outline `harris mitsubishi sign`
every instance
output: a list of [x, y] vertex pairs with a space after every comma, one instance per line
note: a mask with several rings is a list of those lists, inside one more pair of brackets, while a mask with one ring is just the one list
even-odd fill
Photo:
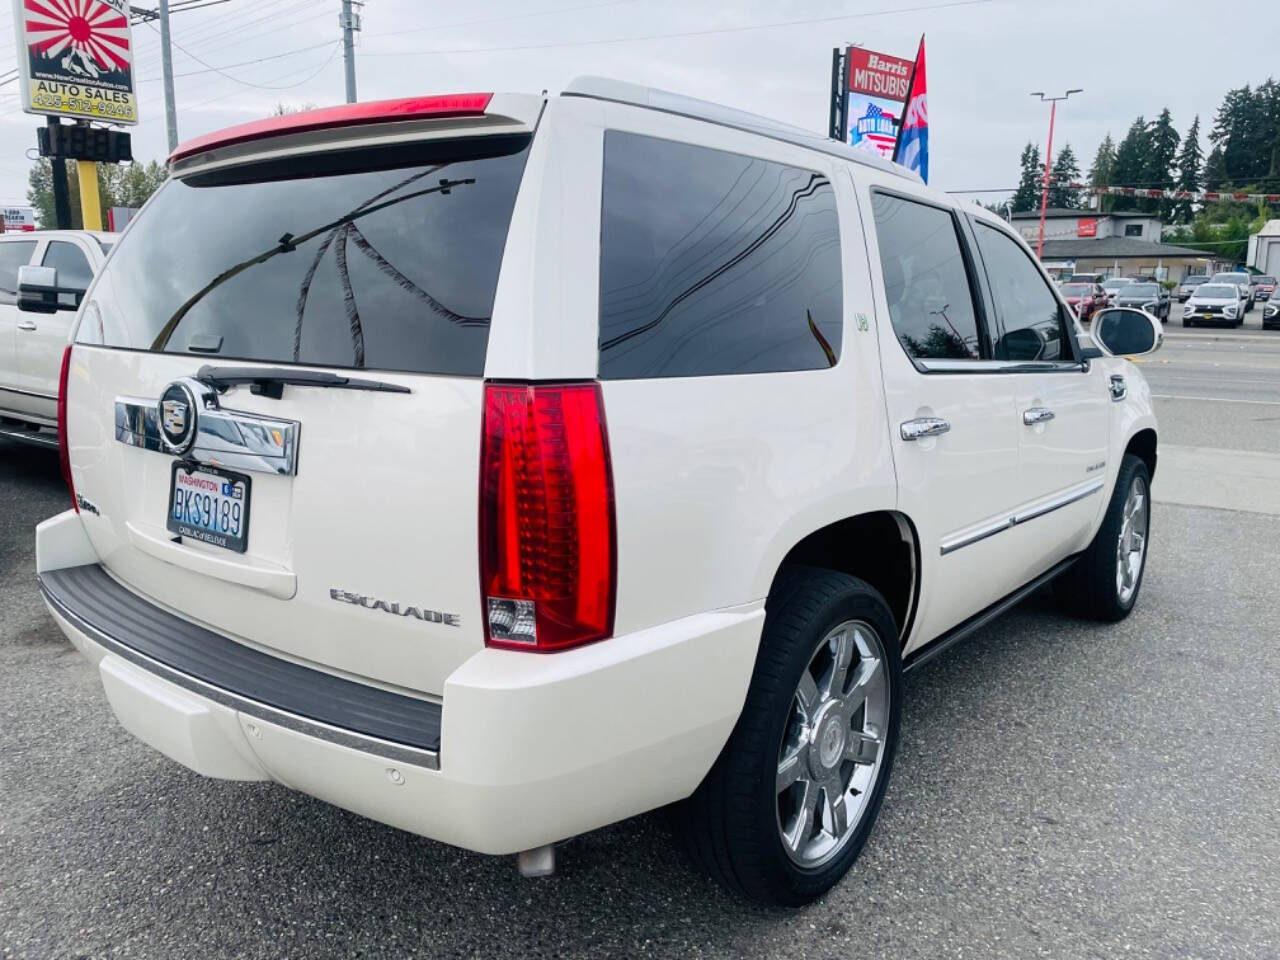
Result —
[[22, 106], [25, 112], [41, 115], [96, 120], [117, 124], [134, 124], [138, 122], [128, 0], [13, 0], [14, 18]]
[[896, 137], [907, 98], [913, 61], [859, 47], [850, 47], [847, 51], [846, 69], [847, 85], [845, 114], [848, 125], [848, 142], [855, 148], [875, 152], [887, 159], [892, 159]]

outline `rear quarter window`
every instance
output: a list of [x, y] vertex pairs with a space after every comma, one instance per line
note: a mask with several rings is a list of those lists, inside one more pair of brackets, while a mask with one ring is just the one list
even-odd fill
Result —
[[120, 243], [95, 288], [78, 335], [80, 342], [169, 353], [198, 352], [201, 357], [470, 376], [482, 375], [498, 274], [530, 140], [528, 136], [441, 141], [298, 158], [167, 181]]
[[838, 215], [831, 183], [821, 173], [713, 149], [612, 130], [605, 135], [600, 264], [600, 377], [607, 379], [724, 375], [827, 368], [836, 364], [841, 350], [843, 298]]

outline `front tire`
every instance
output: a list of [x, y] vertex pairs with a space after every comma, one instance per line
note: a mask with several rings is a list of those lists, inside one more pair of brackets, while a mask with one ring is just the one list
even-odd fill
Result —
[[1068, 611], [1084, 617], [1110, 622], [1117, 622], [1127, 617], [1135, 605], [1145, 572], [1151, 513], [1150, 475], [1144, 461], [1131, 454], [1125, 454], [1103, 522], [1093, 541], [1078, 561], [1055, 581], [1055, 591], [1061, 603]]
[[741, 716], [719, 758], [695, 793], [675, 811], [676, 823], [694, 860], [717, 881], [749, 899], [768, 905], [800, 906], [812, 902], [836, 884], [855, 862], [877, 819], [897, 750], [902, 696], [901, 661], [895, 620], [881, 596], [865, 582], [833, 570], [797, 566], [784, 569], [771, 592], [757, 660]]

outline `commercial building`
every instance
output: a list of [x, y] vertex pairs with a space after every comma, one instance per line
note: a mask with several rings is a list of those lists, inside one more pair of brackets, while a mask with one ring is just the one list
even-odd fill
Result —
[[[1117, 211], [1102, 213], [1098, 211], [1050, 208], [1046, 212], [1042, 263], [1051, 274], [1059, 277], [1077, 273], [1095, 273], [1107, 276], [1153, 276], [1177, 282], [1188, 273], [1209, 273], [1217, 265], [1211, 252], [1160, 242], [1163, 225], [1158, 216], [1138, 211]], [[1034, 249], [1038, 241], [1040, 214], [1038, 210], [1012, 214], [1012, 225]]]

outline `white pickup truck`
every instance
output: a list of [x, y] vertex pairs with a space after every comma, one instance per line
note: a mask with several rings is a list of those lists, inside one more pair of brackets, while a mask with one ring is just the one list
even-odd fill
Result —
[[874, 825], [898, 744], [904, 675], [1052, 579], [1069, 610], [1108, 622], [1127, 616], [1139, 597], [1158, 441], [1149, 388], [1129, 356], [1157, 349], [1161, 325], [1141, 309], [1100, 310], [1087, 341], [1037, 260], [997, 216], [929, 189], [899, 167], [774, 121], [627, 84], [587, 77], [556, 96], [478, 94], [356, 104], [259, 121], [181, 145], [170, 159], [170, 178], [135, 221], [90, 289], [63, 364], [61, 442], [74, 507], [37, 528], [38, 575], [51, 615], [95, 667], [121, 725], [169, 757], [213, 778], [273, 780], [404, 830], [489, 854], [517, 854], [526, 873], [550, 869], [556, 841], [669, 804], [697, 862], [731, 888], [764, 903], [804, 904], [847, 872]]
[[[0, 234], [0, 435], [55, 448], [56, 406], [60, 364], [81, 298], [119, 235], [111, 233], [80, 231], [41, 231]], [[19, 272], [32, 265], [56, 271], [52, 284], [62, 289], [47, 296], [48, 307], [19, 303]]]

